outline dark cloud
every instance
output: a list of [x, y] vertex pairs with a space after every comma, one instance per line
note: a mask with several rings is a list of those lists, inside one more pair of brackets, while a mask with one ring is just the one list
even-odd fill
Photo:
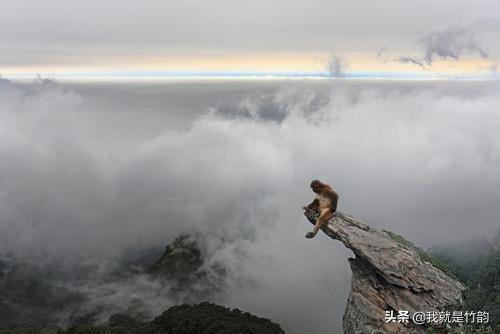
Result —
[[[418, 48], [414, 55], [402, 55], [389, 60], [402, 63], [406, 63], [415, 65], [427, 70], [431, 70], [434, 62], [438, 59], [447, 59], [458, 60], [463, 57], [469, 55], [473, 56], [478, 55], [483, 58], [489, 58], [496, 59], [500, 53], [496, 41], [500, 36], [500, 20], [491, 18], [493, 19], [477, 20], [467, 24], [459, 25], [455, 24], [450, 28], [433, 31], [422, 36], [415, 43]], [[387, 49], [383, 48], [377, 54], [377, 60], [390, 61], [383, 56]]]
[[459, 29], [452, 30], [444, 30], [431, 33], [421, 38], [419, 42], [423, 45], [424, 59], [429, 66], [437, 58], [451, 58], [457, 60], [464, 54], [478, 54], [485, 59], [488, 55], [476, 42], [474, 38], [474, 34], [470, 31]]
[[376, 59], [379, 60], [381, 59], [383, 55], [388, 49], [388, 48], [384, 46], [384, 47], [379, 48], [376, 53]]
[[422, 68], [425, 68], [425, 65], [419, 60], [412, 57], [406, 56], [403, 56], [399, 57], [398, 61], [402, 63], [410, 63], [418, 66]]
[[328, 71], [330, 76], [336, 78], [341, 78], [345, 76], [345, 66], [346, 68], [345, 60], [337, 56], [332, 56], [328, 64]]

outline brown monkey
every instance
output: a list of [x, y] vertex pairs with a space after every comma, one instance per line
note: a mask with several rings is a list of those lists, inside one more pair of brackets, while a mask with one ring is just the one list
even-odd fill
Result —
[[304, 207], [304, 210], [310, 210], [321, 214], [317, 220], [312, 232], [307, 232], [306, 238], [313, 238], [317, 233], [323, 224], [329, 221], [333, 217], [337, 207], [339, 196], [329, 185], [323, 183], [318, 180], [312, 180], [310, 187], [316, 194], [315, 198], [312, 203]]

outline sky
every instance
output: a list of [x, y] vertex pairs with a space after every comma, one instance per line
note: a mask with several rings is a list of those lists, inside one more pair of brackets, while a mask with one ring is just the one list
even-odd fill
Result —
[[376, 77], [497, 78], [500, 52], [500, 0], [434, 1], [428, 0], [409, 2], [391, 0], [371, 1], [318, 1], [231, 1], [227, 0], [205, 1], [170, 1], [148, 0], [139, 2], [130, 0], [88, 1], [71, 3], [61, 0], [38, 1], [34, 0], [1, 1], [0, 24], [0, 72], [5, 77], [32, 77], [39, 74], [55, 78], [72, 77], [197, 76], [255, 75]]

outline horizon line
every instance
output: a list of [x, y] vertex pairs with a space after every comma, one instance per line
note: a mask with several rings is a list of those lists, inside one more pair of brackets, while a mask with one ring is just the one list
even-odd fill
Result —
[[253, 71], [166, 71], [137, 71], [115, 72], [112, 71], [108, 72], [74, 72], [62, 73], [46, 72], [24, 73], [0, 73], [0, 78], [9, 79], [47, 79], [51, 80], [66, 79], [117, 79], [214, 79], [411, 79], [420, 80], [425, 79], [434, 80], [439, 79], [448, 80], [499, 80], [498, 76], [494, 74], [472, 74], [468, 73], [454, 74], [430, 73], [392, 72], [347, 72], [339, 74], [331, 74], [327, 72], [305, 72]]

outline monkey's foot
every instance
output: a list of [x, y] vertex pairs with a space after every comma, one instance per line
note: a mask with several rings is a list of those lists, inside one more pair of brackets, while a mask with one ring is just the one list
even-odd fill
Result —
[[310, 232], [307, 232], [305, 236], [306, 238], [310, 239], [314, 238], [316, 234], [314, 232], [308, 231]]

